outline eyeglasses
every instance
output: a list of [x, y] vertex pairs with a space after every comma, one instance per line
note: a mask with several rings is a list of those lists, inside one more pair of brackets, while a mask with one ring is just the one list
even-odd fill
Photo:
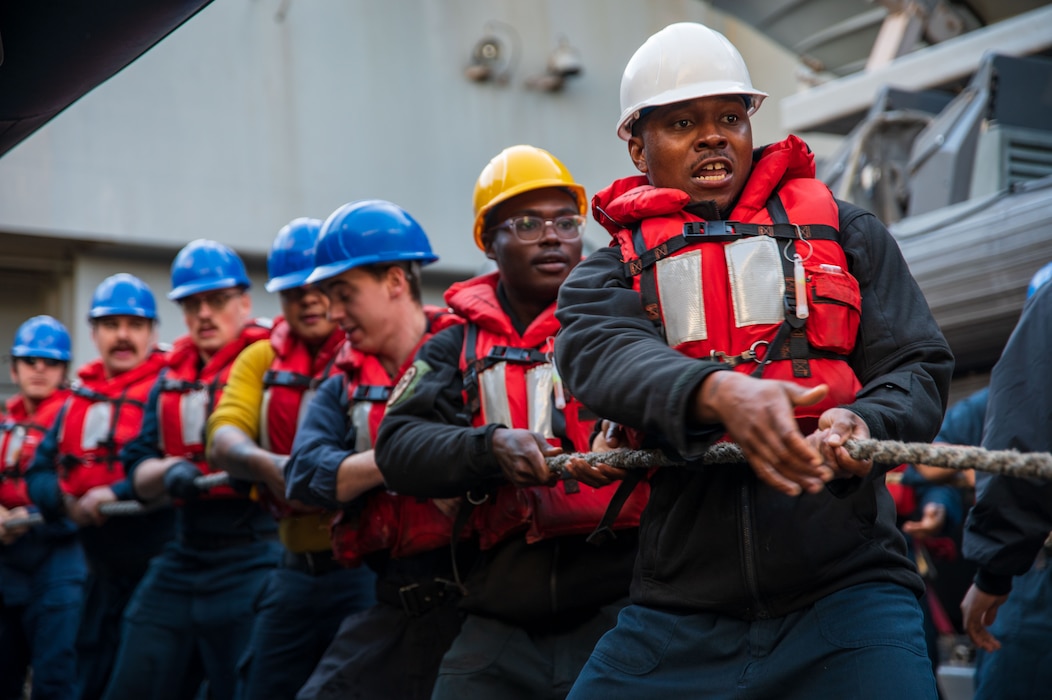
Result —
[[45, 367], [50, 368], [57, 367], [64, 364], [64, 361], [58, 359], [46, 357], [15, 357], [13, 359], [29, 366], [34, 366], [39, 362], [43, 363]]
[[184, 313], [195, 315], [200, 312], [203, 303], [207, 305], [212, 311], [219, 312], [234, 298], [242, 295], [242, 291], [225, 291], [202, 295], [196, 295], [181, 299], [178, 301]]
[[586, 221], [585, 217], [578, 215], [567, 215], [549, 219], [536, 216], [525, 215], [508, 219], [492, 228], [494, 230], [503, 229], [511, 231], [521, 241], [527, 243], [535, 242], [541, 239], [548, 227], [552, 227], [560, 239], [566, 241], [573, 241], [578, 239], [582, 234]]

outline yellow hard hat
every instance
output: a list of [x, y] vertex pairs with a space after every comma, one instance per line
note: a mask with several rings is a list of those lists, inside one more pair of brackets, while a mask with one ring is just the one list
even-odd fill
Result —
[[488, 163], [477, 180], [474, 192], [474, 208], [475, 216], [474, 237], [479, 249], [485, 249], [482, 240], [487, 214], [497, 205], [511, 198], [529, 191], [551, 187], [559, 187], [567, 190], [576, 198], [581, 216], [587, 215], [588, 205], [584, 188], [575, 182], [571, 174], [561, 162], [546, 150], [528, 145], [517, 145], [505, 149]]

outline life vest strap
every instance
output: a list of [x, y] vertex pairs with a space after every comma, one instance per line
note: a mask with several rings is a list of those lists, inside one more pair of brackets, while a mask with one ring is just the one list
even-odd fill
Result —
[[364, 401], [376, 403], [386, 403], [390, 397], [393, 387], [384, 385], [369, 385], [359, 384], [354, 390], [350, 399], [354, 402]]
[[549, 356], [534, 348], [521, 348], [506, 346], [492, 346], [485, 358], [478, 358], [476, 351], [478, 332], [478, 325], [468, 322], [465, 327], [464, 354], [466, 368], [463, 374], [463, 389], [467, 397], [467, 406], [469, 413], [473, 415], [480, 410], [481, 402], [479, 396], [479, 373], [484, 371], [502, 362], [517, 364], [536, 365], [550, 362]]
[[309, 389], [310, 388], [315, 388], [315, 381], [312, 377], [299, 373], [288, 370], [278, 370], [268, 369], [263, 376], [263, 385], [267, 387], [274, 386]]
[[704, 242], [728, 242], [751, 236], [766, 236], [786, 240], [838, 240], [838, 232], [836, 228], [823, 224], [806, 224], [796, 225], [785, 222], [770, 224], [755, 224], [730, 221], [698, 221], [684, 223], [682, 234], [671, 238], [653, 248], [642, 250], [637, 239], [636, 248], [639, 257], [625, 262], [624, 266], [629, 276], [637, 276], [663, 259], [687, 247]]
[[166, 376], [161, 380], [160, 387], [160, 391], [165, 392], [173, 392], [184, 393], [205, 388], [205, 384], [199, 381], [189, 381], [177, 379], [173, 379]]

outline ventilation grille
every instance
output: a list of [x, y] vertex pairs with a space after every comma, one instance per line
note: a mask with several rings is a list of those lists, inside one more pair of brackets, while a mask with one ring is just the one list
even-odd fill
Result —
[[1010, 186], [1043, 178], [1052, 174], [1052, 132], [1026, 129], [1005, 129], [1004, 142], [1006, 185]]

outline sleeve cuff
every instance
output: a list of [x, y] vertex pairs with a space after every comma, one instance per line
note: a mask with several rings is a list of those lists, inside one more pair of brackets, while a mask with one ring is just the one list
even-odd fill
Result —
[[861, 477], [855, 476], [843, 478], [834, 479], [827, 483], [825, 487], [835, 498], [844, 498], [856, 492], [860, 487], [863, 481]]
[[674, 385], [670, 393], [669, 409], [672, 415], [682, 416], [680, 431], [681, 440], [677, 440], [674, 449], [687, 459], [697, 458], [715, 441], [727, 432], [724, 425], [717, 423], [702, 424], [694, 418], [694, 406], [696, 402], [696, 396], [705, 380], [713, 373], [721, 371], [733, 371], [728, 368], [711, 363], [704, 364], [700, 363], [695, 371], [685, 375]]
[[977, 571], [974, 577], [974, 584], [982, 591], [990, 595], [1000, 596], [1009, 594], [1012, 588], [1012, 576], [994, 574], [980, 567]]
[[118, 500], [123, 501], [135, 500], [135, 494], [130, 484], [126, 479], [118, 482], [111, 484], [110, 488], [118, 499]]
[[870, 434], [870, 439], [877, 440], [884, 440], [888, 439], [887, 431], [878, 413], [861, 406], [855, 404], [841, 407], [858, 415], [868, 427]]
[[476, 431], [470, 438], [471, 446], [470, 464], [475, 468], [471, 470], [484, 478], [492, 477], [500, 474], [500, 468], [494, 455], [492, 442], [494, 433], [498, 430], [507, 427], [501, 424], [492, 423], [484, 426]]
[[50, 478], [42, 479], [35, 484], [31, 494], [31, 500], [35, 503], [46, 520], [50, 522], [61, 519], [65, 514], [65, 506], [63, 500], [63, 494], [58, 482], [57, 476], [49, 475]]

